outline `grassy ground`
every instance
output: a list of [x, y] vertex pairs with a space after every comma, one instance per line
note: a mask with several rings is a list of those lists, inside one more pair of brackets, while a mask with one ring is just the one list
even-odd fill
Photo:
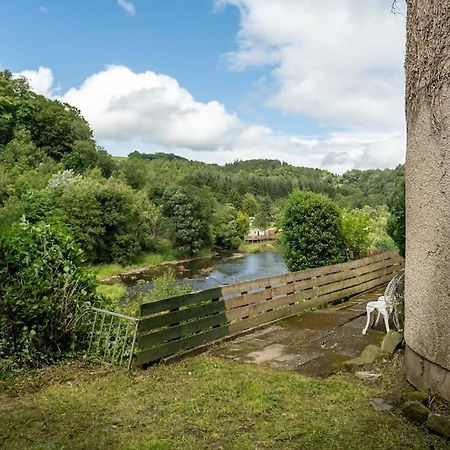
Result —
[[350, 374], [341, 374], [325, 380], [311, 379], [292, 373], [199, 355], [171, 365], [162, 365], [130, 376], [116, 369], [88, 368], [73, 365], [51, 368], [35, 373], [11, 378], [0, 383], [0, 447], [11, 450], [32, 448], [47, 449], [67, 448], [74, 449], [200, 449], [204, 448], [243, 449], [263, 448], [276, 449], [440, 449], [449, 448], [443, 440], [408, 422], [397, 413], [375, 411], [368, 403], [371, 397], [388, 396], [407, 388], [398, 365], [385, 374], [383, 381], [367, 385]]
[[258, 253], [268, 251], [279, 251], [279, 244], [275, 241], [260, 241], [262, 242], [255, 243], [245, 242], [241, 244], [238, 251], [242, 253]]
[[103, 284], [99, 284], [96, 289], [98, 293], [103, 295], [110, 299], [116, 305], [118, 301], [124, 297], [127, 291], [126, 286], [121, 283], [114, 283], [116, 284], [109, 285]]
[[149, 253], [145, 253], [140, 256], [133, 264], [127, 266], [123, 266], [116, 263], [96, 265], [97, 266], [91, 266], [92, 271], [96, 273], [97, 279], [100, 281], [104, 279], [118, 275], [125, 271], [129, 269], [133, 269], [146, 266], [154, 266], [166, 262], [172, 261], [178, 259], [176, 254], [174, 250], [173, 252], [167, 252], [163, 254]]

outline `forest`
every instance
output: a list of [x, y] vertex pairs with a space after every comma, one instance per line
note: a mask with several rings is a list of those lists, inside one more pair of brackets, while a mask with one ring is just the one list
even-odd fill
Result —
[[[403, 183], [404, 166], [393, 169], [353, 170], [337, 175], [325, 170], [294, 166], [275, 160], [236, 161], [222, 166], [187, 160], [179, 156], [164, 153], [146, 154], [134, 151], [126, 158], [115, 158], [95, 143], [92, 131], [77, 109], [33, 93], [25, 79], [13, 77], [9, 71], [0, 73], [0, 227], [9, 227], [22, 221], [32, 224], [42, 222], [62, 225], [82, 249], [88, 264], [110, 263], [130, 264], [143, 253], [175, 253], [181, 256], [193, 256], [205, 249], [237, 249], [253, 217], [253, 226], [266, 227], [278, 224], [283, 206], [289, 194], [296, 189], [325, 194], [348, 214], [356, 210], [379, 223], [387, 218], [386, 207]], [[380, 239], [387, 239], [377, 230]]]

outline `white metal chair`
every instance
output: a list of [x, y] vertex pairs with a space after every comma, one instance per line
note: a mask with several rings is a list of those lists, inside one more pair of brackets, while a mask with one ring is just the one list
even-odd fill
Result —
[[402, 272], [394, 277], [387, 286], [383, 296], [378, 297], [377, 301], [369, 302], [366, 307], [367, 317], [366, 325], [361, 334], [366, 334], [368, 329], [372, 321], [371, 313], [378, 310], [378, 314], [375, 325], [377, 325], [381, 316], [383, 316], [387, 334], [390, 331], [389, 320], [392, 314], [395, 327], [400, 331], [400, 323], [398, 315], [399, 311], [399, 307], [402, 303], [404, 288], [404, 273]]

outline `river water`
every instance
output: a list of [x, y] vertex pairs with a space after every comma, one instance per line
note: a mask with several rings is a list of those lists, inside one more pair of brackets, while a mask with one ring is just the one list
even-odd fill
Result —
[[258, 253], [235, 256], [219, 256], [174, 264], [157, 266], [139, 274], [134, 274], [127, 276], [122, 276], [122, 281], [127, 285], [129, 296], [139, 292], [148, 292], [152, 287], [152, 280], [171, 268], [181, 284], [190, 284], [195, 291], [207, 289], [226, 284], [278, 275], [289, 272], [281, 254], [271, 251]]

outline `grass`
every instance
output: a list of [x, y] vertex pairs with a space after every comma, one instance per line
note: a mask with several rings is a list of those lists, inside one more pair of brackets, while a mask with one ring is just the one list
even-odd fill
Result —
[[375, 411], [369, 404], [369, 398], [389, 395], [405, 388], [405, 381], [399, 369], [385, 376], [383, 381], [368, 385], [349, 374], [341, 374], [325, 380], [307, 378], [295, 373], [229, 361], [202, 355], [169, 365], [161, 365], [130, 375], [113, 368], [80, 367], [76, 365], [62, 366], [19, 376], [0, 382], [0, 448], [12, 449], [98, 449], [102, 448], [121, 449], [250, 449], [257, 448], [280, 449], [445, 449], [448, 443], [405, 420], [400, 414]]
[[268, 251], [279, 251], [279, 245], [277, 241], [264, 241], [256, 243], [245, 242], [240, 245], [238, 251], [242, 253], [258, 253]]
[[[139, 256], [133, 264], [125, 266], [116, 263], [96, 265], [90, 267], [91, 269], [96, 275], [97, 280], [99, 281], [119, 275], [125, 271], [142, 267], [150, 267], [180, 259], [182, 260], [187, 258], [180, 257], [175, 250], [170, 250], [164, 253], [144, 253]], [[205, 248], [200, 251], [196, 257], [207, 257], [211, 256], [211, 249]]]
[[126, 287], [120, 283], [116, 283], [111, 285], [102, 284], [98, 285], [96, 289], [98, 293], [103, 295], [111, 300], [115, 305], [122, 298], [124, 297], [127, 291]]

